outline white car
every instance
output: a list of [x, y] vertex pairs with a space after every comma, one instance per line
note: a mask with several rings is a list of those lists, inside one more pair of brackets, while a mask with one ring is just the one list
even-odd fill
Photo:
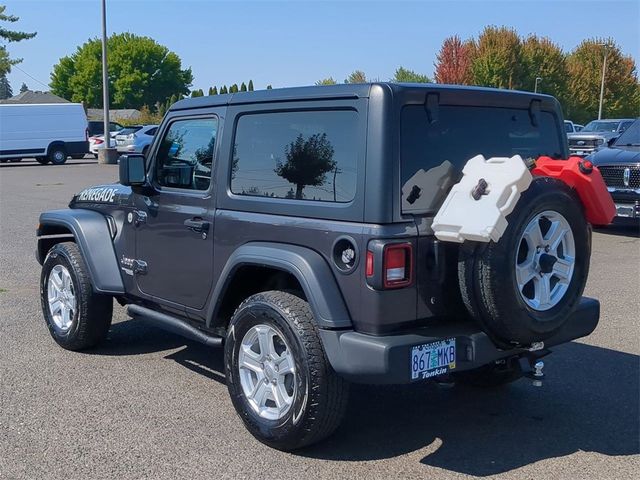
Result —
[[[105, 147], [104, 135], [96, 135], [89, 138], [89, 149], [90, 153], [94, 155], [97, 159], [98, 154], [98, 150]], [[115, 149], [115, 134], [118, 132], [111, 132], [111, 147]]]
[[158, 125], [149, 125], [141, 126], [140, 125], [127, 127], [122, 130], [115, 136], [116, 146], [119, 153], [139, 153], [146, 154], [149, 147], [153, 140], [154, 136], [158, 129]]

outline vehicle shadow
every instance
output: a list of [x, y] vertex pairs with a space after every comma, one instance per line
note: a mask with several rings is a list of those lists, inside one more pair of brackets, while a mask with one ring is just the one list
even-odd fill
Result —
[[80, 159], [74, 160], [70, 159], [62, 165], [54, 165], [50, 164], [42, 165], [35, 160], [31, 161], [11, 162], [4, 163], [0, 163], [0, 169], [4, 168], [29, 167], [57, 168], [58, 167], [68, 165], [77, 165], [96, 164], [97, 160], [88, 158], [84, 159]]
[[433, 384], [382, 388], [363, 386], [353, 388], [345, 423], [330, 440], [297, 453], [314, 458], [353, 461], [375, 460], [408, 454], [417, 454], [423, 464], [475, 476], [487, 476], [505, 472], [546, 459], [568, 455], [578, 451], [593, 451], [607, 455], [628, 455], [640, 453], [640, 400], [639, 396], [640, 356], [573, 342], [555, 349], [554, 354], [547, 358], [547, 377], [542, 388], [533, 387], [526, 378], [503, 388], [488, 390], [457, 387], [442, 389]]
[[629, 237], [640, 238], [640, 220], [616, 220], [614, 223], [606, 227], [595, 228], [595, 231], [602, 234], [617, 236], [624, 236]]
[[[573, 342], [554, 349], [554, 353], [545, 359], [547, 376], [541, 388], [535, 388], [526, 378], [499, 389], [476, 389], [459, 386], [446, 388], [430, 383], [401, 386], [352, 385], [348, 410], [343, 424], [330, 439], [294, 453], [305, 457], [343, 461], [373, 461], [407, 455], [424, 464], [468, 475], [487, 476], [507, 472], [542, 460], [564, 456], [580, 451], [591, 451], [613, 456], [640, 454], [640, 356]], [[130, 320], [114, 324], [105, 345], [90, 353], [104, 355], [133, 355], [182, 348], [163, 357], [178, 363], [190, 371], [225, 384], [222, 349], [211, 349], [153, 327], [142, 320]]]

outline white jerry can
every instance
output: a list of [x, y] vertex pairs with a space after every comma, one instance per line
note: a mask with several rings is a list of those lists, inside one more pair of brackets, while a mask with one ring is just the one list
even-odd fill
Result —
[[493, 157], [485, 160], [484, 156], [478, 155], [469, 160], [464, 167], [462, 180], [453, 186], [435, 217], [432, 226], [436, 237], [440, 240], [461, 243], [467, 240], [483, 242], [499, 241], [508, 225], [506, 217], [514, 208], [522, 192], [528, 188], [532, 180], [532, 176], [521, 157], [517, 155], [510, 158], [504, 157]]

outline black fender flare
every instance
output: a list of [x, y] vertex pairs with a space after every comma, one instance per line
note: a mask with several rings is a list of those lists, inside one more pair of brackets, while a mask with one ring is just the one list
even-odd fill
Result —
[[319, 328], [329, 329], [350, 328], [352, 324], [349, 313], [335, 278], [328, 264], [320, 254], [311, 249], [295, 245], [272, 242], [252, 242], [243, 245], [236, 249], [228, 258], [213, 292], [207, 319], [207, 327], [216, 318], [228, 287], [238, 269], [246, 265], [269, 267], [289, 273], [295, 277], [300, 284], [309, 303]]
[[60, 232], [60, 227], [68, 229], [72, 234], [81, 252], [90, 274], [93, 287], [96, 292], [107, 294], [123, 294], [125, 291], [109, 228], [105, 216], [99, 212], [83, 209], [64, 209], [44, 212], [40, 215], [38, 231], [38, 261], [43, 264], [46, 254], [40, 247], [42, 240], [41, 236]]

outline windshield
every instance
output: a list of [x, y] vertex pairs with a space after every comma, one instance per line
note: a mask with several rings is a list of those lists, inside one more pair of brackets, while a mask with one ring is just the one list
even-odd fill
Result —
[[640, 146], [640, 120], [636, 120], [635, 122], [628, 127], [620, 137], [616, 140], [615, 145], [620, 146]]
[[616, 132], [619, 124], [619, 122], [613, 121], [592, 121], [587, 124], [582, 131], [587, 132]]
[[573, 131], [573, 127], [571, 123], [569, 122], [565, 122], [565, 131], [568, 133], [572, 133]]
[[143, 127], [141, 126], [137, 126], [133, 127], [128, 127], [121, 130], [118, 134], [121, 135], [128, 135], [134, 133], [138, 131]]

